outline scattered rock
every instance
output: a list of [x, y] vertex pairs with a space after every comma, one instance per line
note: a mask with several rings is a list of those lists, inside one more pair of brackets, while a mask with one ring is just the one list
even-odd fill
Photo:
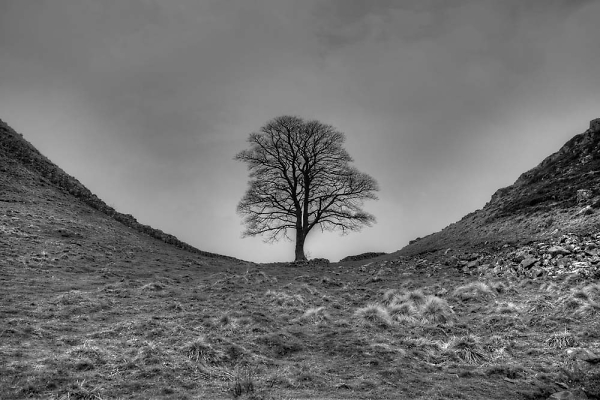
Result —
[[469, 255], [466, 258], [467, 261], [475, 261], [479, 259], [480, 258], [480, 254], [478, 253], [473, 253]]
[[319, 266], [329, 266], [330, 262], [328, 259], [324, 258], [313, 258], [315, 259], [311, 259], [309, 262], [310, 265]]
[[455, 256], [451, 256], [445, 261], [445, 265], [447, 265], [451, 267], [456, 267], [459, 263], [459, 259]]
[[552, 256], [559, 255], [557, 254], [566, 255], [570, 254], [572, 253], [564, 248], [565, 247], [559, 246], [552, 246], [545, 252]]
[[579, 211], [577, 214], [578, 215], [589, 215], [594, 213], [594, 210], [591, 205], [589, 205]]
[[581, 189], [577, 191], [577, 203], [581, 205], [583, 204], [587, 204], [592, 197], [592, 191], [588, 189]]
[[[527, 246], [523, 246], [512, 251], [507, 251], [509, 247], [501, 247], [505, 250], [493, 255], [472, 253], [457, 257], [451, 256], [441, 262], [444, 264], [456, 268], [467, 274], [477, 273], [482, 276], [488, 274], [492, 274], [498, 276], [513, 275], [530, 278], [548, 277], [553, 278], [573, 274], [583, 278], [591, 278], [600, 277], [600, 233], [591, 235], [579, 236], [575, 234], [567, 234], [544, 243], [534, 243]], [[475, 254], [479, 257], [475, 260], [471, 260]]]
[[358, 261], [368, 259], [374, 258], [385, 255], [388, 253], [380, 252], [369, 252], [367, 253], [363, 253], [358, 255], [348, 256], [340, 260], [340, 262], [354, 261]]
[[538, 260], [539, 259], [533, 258], [526, 258], [521, 262], [521, 266], [526, 269], [527, 269], [533, 266]]
[[545, 271], [541, 268], [534, 268], [536, 267], [532, 268], [531, 273], [532, 277], [535, 278], [543, 277], [545, 273]]
[[581, 390], [569, 390], [567, 391], [563, 391], [552, 394], [548, 399], [549, 400], [587, 400], [588, 398], [586, 394]]
[[588, 349], [580, 348], [572, 348], [567, 350], [567, 354], [570, 358], [585, 361], [591, 364], [595, 364], [600, 363], [600, 354], [597, 354], [592, 351]]

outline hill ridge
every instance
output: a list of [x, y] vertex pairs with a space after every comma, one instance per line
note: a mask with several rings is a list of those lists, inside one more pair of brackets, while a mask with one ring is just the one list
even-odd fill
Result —
[[196, 248], [180, 240], [176, 237], [147, 225], [139, 223], [133, 215], [120, 213], [108, 205], [88, 189], [78, 180], [64, 171], [45, 156], [30, 143], [20, 134], [10, 127], [7, 123], [0, 119], [0, 157], [14, 160], [36, 175], [40, 176], [42, 180], [68, 193], [85, 204], [97, 210], [128, 227], [136, 231], [181, 249], [207, 257], [237, 260], [236, 258], [228, 256], [204, 251]]
[[412, 254], [446, 249], [450, 247], [474, 247], [481, 245], [512, 243], [522, 243], [533, 240], [540, 240], [566, 233], [589, 233], [600, 230], [600, 217], [596, 211], [600, 206], [600, 118], [591, 121], [588, 129], [570, 139], [556, 152], [547, 157], [535, 167], [521, 174], [514, 184], [497, 190], [483, 208], [472, 212], [438, 232], [414, 240], [396, 253], [402, 254]]

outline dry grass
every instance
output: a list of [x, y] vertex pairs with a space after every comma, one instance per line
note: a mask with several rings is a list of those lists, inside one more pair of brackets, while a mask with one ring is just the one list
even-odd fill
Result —
[[415, 290], [399, 295], [397, 290], [386, 290], [383, 296], [383, 304], [372, 303], [362, 308], [356, 310], [355, 315], [363, 319], [374, 323], [379, 322], [388, 325], [411, 325], [427, 323], [432, 324], [441, 324], [446, 325], [452, 322], [453, 312], [447, 301], [438, 297], [429, 295], [424, 295], [421, 290]]
[[383, 294], [382, 299], [382, 303], [386, 306], [388, 306], [394, 302], [396, 297], [400, 290], [396, 289], [387, 289]]
[[315, 308], [310, 308], [305, 311], [300, 317], [295, 320], [301, 322], [307, 322], [313, 324], [327, 323], [331, 320], [331, 316], [327, 311], [325, 307], [313, 307]]
[[357, 318], [376, 325], [391, 326], [393, 322], [391, 317], [387, 309], [383, 305], [373, 303], [361, 308], [357, 309], [354, 314]]
[[[364, 399], [421, 398], [505, 399], [510, 398], [545, 398], [562, 388], [555, 383], [571, 384], [561, 370], [565, 346], [589, 347], [600, 338], [596, 322], [599, 284], [529, 284], [519, 287], [508, 281], [469, 281], [464, 275], [441, 268], [430, 271], [425, 262], [410, 259], [372, 268], [380, 279], [364, 284], [367, 275], [351, 264], [310, 270], [283, 265], [251, 265], [192, 257], [169, 247], [156, 248], [151, 240], [127, 235], [112, 239], [120, 231], [115, 227], [101, 240], [117, 250], [90, 250], [98, 241], [96, 230], [83, 231], [92, 238], [82, 246], [49, 238], [24, 243], [33, 246], [0, 258], [4, 286], [0, 294], [0, 388], [5, 398], [82, 399], [192, 399], [197, 398], [278, 400], [296, 398]], [[16, 243], [1, 235], [0, 249], [14, 249]], [[24, 264], [17, 257], [59, 260]], [[48, 257], [38, 255], [46, 250]]]
[[451, 320], [453, 316], [453, 312], [446, 300], [433, 296], [428, 296], [425, 302], [419, 309], [420, 314], [423, 318], [429, 322], [433, 323], [444, 324], [448, 324]]
[[468, 284], [457, 287], [453, 292], [453, 296], [462, 300], [483, 300], [491, 298], [496, 296], [496, 291], [488, 286], [485, 282], [476, 281]]
[[495, 310], [495, 313], [502, 314], [511, 314], [515, 313], [517, 314], [523, 312], [523, 306], [510, 301], [508, 302], [501, 302], [497, 303]]
[[418, 307], [425, 304], [427, 300], [427, 296], [423, 294], [422, 290], [413, 290], [401, 295], [393, 297], [392, 303], [409, 303], [414, 305]]
[[546, 344], [552, 348], [561, 349], [572, 347], [576, 347], [577, 340], [574, 334], [565, 330], [566, 331], [554, 334], [546, 340]]
[[[598, 366], [567, 355], [567, 349], [576, 347], [587, 354], [597, 352], [600, 335], [600, 285], [577, 274], [563, 274], [561, 278], [516, 279], [508, 267], [500, 278], [478, 281], [452, 267], [451, 256], [513, 262], [508, 255], [539, 234], [547, 245], [559, 238], [549, 231], [557, 227], [582, 229], [583, 224], [596, 230], [581, 240], [597, 242], [598, 213], [574, 218], [575, 209], [543, 211], [548, 202], [529, 206], [508, 204], [517, 215], [497, 216], [487, 207], [446, 228], [443, 234], [421, 238], [400, 255], [389, 255], [376, 260], [332, 264], [317, 268], [280, 263], [259, 265], [209, 254], [186, 252], [155, 238], [174, 240], [159, 232], [125, 221], [126, 226], [145, 229], [150, 236], [129, 228], [49, 183], [55, 177], [32, 172], [31, 164], [0, 151], [0, 397], [8, 399], [97, 399], [241, 399], [268, 400], [301, 399], [547, 399], [554, 392], [582, 389], [590, 399], [600, 397]], [[566, 175], [557, 198], [570, 199], [572, 189], [595, 177], [587, 173]], [[567, 262], [581, 257], [593, 258], [574, 249]], [[597, 162], [585, 163], [586, 172], [596, 171]], [[73, 180], [62, 189], [81, 189]], [[539, 189], [547, 182], [530, 182]], [[549, 202], [551, 192], [542, 193]]]
[[411, 317], [416, 318], [419, 314], [418, 308], [414, 305], [410, 303], [394, 303], [388, 306], [387, 309], [388, 313], [394, 318], [397, 318], [401, 316]]
[[299, 294], [292, 295], [282, 291], [269, 290], [265, 293], [265, 297], [273, 303], [278, 306], [287, 307], [298, 307], [304, 305], [305, 301], [303, 297]]
[[444, 347], [445, 351], [451, 353], [459, 360], [468, 364], [480, 364], [486, 361], [488, 357], [487, 356], [481, 345], [480, 340], [477, 336], [471, 335], [465, 335], [467, 336], [456, 337], [452, 338]]
[[190, 359], [196, 362], [201, 362], [208, 365], [217, 364], [225, 359], [225, 355], [222, 351], [215, 349], [212, 345], [207, 342], [205, 337], [202, 337], [187, 343], [183, 347], [183, 353]]

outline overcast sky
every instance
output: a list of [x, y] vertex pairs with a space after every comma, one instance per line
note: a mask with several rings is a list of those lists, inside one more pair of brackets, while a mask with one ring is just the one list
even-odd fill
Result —
[[260, 238], [240, 238], [244, 228], [235, 208], [247, 188], [247, 167], [232, 158], [247, 146], [246, 137], [274, 117], [290, 114], [331, 124], [346, 134], [346, 146], [357, 168], [379, 180], [379, 201], [365, 203], [365, 209], [377, 216], [378, 224], [349, 235], [310, 233], [306, 247], [308, 255], [338, 260], [345, 256], [370, 251], [394, 252], [412, 239], [432, 233], [484, 206], [498, 188], [508, 186], [575, 135], [587, 129], [589, 120], [600, 116], [600, 1], [596, 0], [296, 0], [218, 1], [178, 0], [0, 0], [0, 116], [50, 159], [119, 211], [134, 215], [138, 221], [166, 231], [203, 250], [259, 262], [293, 260], [293, 243], [264, 244]]

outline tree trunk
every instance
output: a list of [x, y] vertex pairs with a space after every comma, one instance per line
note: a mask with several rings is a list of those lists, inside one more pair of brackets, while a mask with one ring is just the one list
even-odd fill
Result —
[[295, 257], [295, 261], [303, 261], [307, 260], [307, 259], [304, 252], [305, 234], [303, 230], [304, 229], [297, 229], [296, 232], [296, 236]]

